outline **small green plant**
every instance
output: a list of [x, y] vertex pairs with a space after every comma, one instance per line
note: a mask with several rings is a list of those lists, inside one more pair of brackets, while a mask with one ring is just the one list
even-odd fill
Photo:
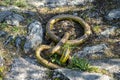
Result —
[[23, 0], [18, 0], [13, 4], [19, 7], [26, 7], [27, 5], [27, 3]]
[[60, 59], [60, 63], [64, 65], [65, 65], [70, 56], [70, 51], [71, 53], [72, 46], [68, 44], [64, 44], [61, 49], [61, 54], [62, 54]]
[[56, 54], [55, 54], [51, 56], [51, 62], [61, 65], [60, 60], [59, 62], [60, 56]]
[[109, 72], [103, 69], [101, 69], [95, 66], [90, 65], [90, 64], [86, 59], [82, 58], [72, 57], [70, 64], [69, 63], [68, 68], [73, 69], [78, 69], [82, 71], [94, 72], [99, 73], [105, 74], [109, 74]]
[[0, 67], [0, 72], [1, 74], [4, 70], [4, 67]]
[[96, 25], [98, 26], [95, 26], [93, 27], [93, 31], [98, 34], [99, 33], [101, 32], [100, 26]]
[[90, 65], [88, 61], [86, 59], [82, 58], [72, 57], [72, 59], [70, 65], [67, 67], [74, 69], [79, 69], [83, 71], [88, 71], [90, 69]]
[[4, 67], [2, 66], [0, 66], [0, 80], [4, 80], [2, 79], [3, 77]]
[[5, 6], [15, 5], [19, 7], [26, 7], [27, 5], [26, 0], [2, 0], [1, 2], [0, 0], [0, 5]]
[[4, 28], [8, 27], [7, 23], [0, 23], [0, 29], [4, 29]]
[[[60, 57], [62, 57], [57, 54], [57, 53], [51, 56], [51, 61], [54, 63], [56, 63], [60, 65], [65, 65], [60, 62]], [[64, 44], [61, 49], [60, 52], [62, 55], [68, 47], [70, 49], [71, 48], [70, 45], [66, 44]]]
[[0, 0], [0, 5], [5, 6], [7, 6], [11, 4], [11, 0], [2, 0], [1, 2]]
[[11, 28], [13, 32], [18, 32], [19, 30], [19, 28], [15, 26]]
[[32, 18], [28, 18], [27, 20], [26, 18], [26, 23], [29, 24], [34, 20]]

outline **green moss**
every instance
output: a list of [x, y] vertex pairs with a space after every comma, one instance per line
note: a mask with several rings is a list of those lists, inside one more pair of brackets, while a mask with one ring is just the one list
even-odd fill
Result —
[[27, 20], [26, 18], [26, 24], [30, 24], [33, 20], [32, 18], [28, 18]]
[[8, 27], [7, 23], [0, 23], [0, 29], [3, 29]]
[[3, 6], [7, 6], [11, 4], [11, 0], [2, 0], [4, 1], [0, 1], [0, 5]]
[[0, 67], [0, 72], [1, 74], [4, 70], [4, 67], [2, 67], [4, 66]]
[[100, 27], [101, 26], [96, 25], [98, 26], [94, 26], [93, 29], [94, 33], [98, 34], [99, 33], [102, 31]]
[[88, 71], [89, 72], [93, 72], [100, 73], [108, 75], [110, 75], [110, 74], [107, 70], [99, 68], [95, 66], [91, 66]]
[[4, 65], [3, 67], [2, 65], [0, 68], [0, 80], [3, 80], [3, 73], [5, 69]]
[[15, 26], [11, 28], [12, 32], [18, 32], [19, 30], [19, 28]]
[[0, 75], [0, 80], [3, 80], [1, 76]]
[[10, 34], [15, 35], [19, 35], [17, 34], [21, 35], [25, 35], [27, 32], [25, 27], [19, 26], [20, 27], [12, 26], [8, 26], [2, 29], [2, 30], [6, 31]]

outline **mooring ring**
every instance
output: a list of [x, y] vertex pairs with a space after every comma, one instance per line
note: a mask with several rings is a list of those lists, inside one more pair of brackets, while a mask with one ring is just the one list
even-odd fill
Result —
[[50, 62], [43, 58], [42, 59], [41, 52], [46, 49], [50, 49], [51, 47], [47, 45], [42, 45], [36, 49], [36, 57], [39, 62], [45, 66], [52, 69], [61, 68], [63, 68], [58, 65]]
[[46, 32], [47, 34], [53, 41], [58, 42], [62, 39], [60, 37], [55, 35], [51, 30], [54, 26], [53, 25], [57, 22], [61, 20], [68, 19], [69, 20], [70, 19], [79, 23], [84, 29], [84, 35], [76, 39], [72, 40], [69, 40], [65, 43], [72, 45], [78, 45], [82, 43], [88, 38], [91, 33], [92, 33], [89, 25], [81, 18], [76, 16], [70, 15], [58, 15], [50, 19], [46, 26]]

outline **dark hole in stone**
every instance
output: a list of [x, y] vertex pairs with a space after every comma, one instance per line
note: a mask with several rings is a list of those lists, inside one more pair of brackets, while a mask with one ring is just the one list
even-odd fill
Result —
[[[71, 35], [70, 38], [68, 39], [73, 40], [75, 39], [78, 38], [84, 35], [84, 28], [81, 26], [82, 25], [77, 22], [77, 21], [73, 21], [73, 20], [67, 20], [67, 19], [61, 20], [57, 22], [54, 24], [54, 27], [52, 29], [53, 32], [56, 36], [63, 37], [64, 34], [65, 34], [65, 32], [69, 31], [69, 30], [71, 30]], [[72, 29], [72, 30], [71, 30]]]

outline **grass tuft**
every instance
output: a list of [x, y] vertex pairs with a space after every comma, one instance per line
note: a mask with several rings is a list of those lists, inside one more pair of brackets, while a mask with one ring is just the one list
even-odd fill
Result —
[[27, 7], [27, 2], [26, 4], [25, 0], [18, 0], [13, 4], [19, 7]]
[[82, 71], [93, 72], [105, 74], [109, 75], [109, 72], [107, 70], [101, 69], [95, 66], [90, 65], [90, 64], [87, 59], [82, 58], [72, 57], [70, 64], [69, 63], [68, 68], [73, 69], [78, 69]]
[[69, 68], [76, 69], [80, 69], [82, 71], [88, 71], [90, 67], [90, 66], [89, 62], [85, 59], [84, 58], [80, 58], [72, 57], [70, 64], [71, 65], [68, 65]]

